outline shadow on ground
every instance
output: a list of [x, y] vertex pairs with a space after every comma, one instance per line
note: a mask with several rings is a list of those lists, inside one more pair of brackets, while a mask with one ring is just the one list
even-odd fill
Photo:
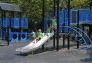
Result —
[[91, 48], [87, 49], [87, 51], [88, 57], [80, 60], [80, 61], [88, 63], [90, 62], [91, 63], [92, 61], [92, 48]]
[[[38, 54], [50, 51], [56, 51], [56, 48], [51, 47], [48, 47], [44, 48], [45, 49], [40, 48], [32, 52], [28, 53], [18, 53], [14, 55], [23, 56], [27, 56], [33, 54], [31, 55]], [[64, 46], [59, 46], [59, 49], [62, 49], [63, 47]], [[76, 45], [73, 44], [69, 47], [72, 47]], [[66, 46], [63, 48], [67, 48], [67, 44]]]
[[84, 63], [85, 62], [89, 63], [87, 62], [92, 62], [92, 58], [87, 58], [79, 60], [83, 62]]
[[44, 50], [41, 48], [40, 48], [35, 51], [28, 53], [18, 53], [14, 55], [23, 56], [27, 56], [31, 54], [33, 55], [34, 54], [38, 54], [49, 51], [53, 51], [56, 50], [52, 47], [46, 47], [48, 48], [44, 48]]

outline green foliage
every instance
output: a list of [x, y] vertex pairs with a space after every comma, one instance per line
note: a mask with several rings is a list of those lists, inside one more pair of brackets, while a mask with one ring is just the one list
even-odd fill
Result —
[[89, 0], [72, 0], [71, 3], [71, 7], [74, 8], [88, 8], [89, 4], [87, 4], [91, 1]]
[[[29, 18], [31, 18], [32, 22], [37, 23], [39, 23], [42, 19], [42, 0], [0, 0], [0, 2], [6, 2], [19, 5], [24, 13], [26, 13]], [[89, 6], [89, 4], [91, 0], [70, 0], [71, 2], [71, 8], [88, 8]], [[45, 0], [45, 17], [47, 15], [51, 15], [49, 14], [53, 12], [53, 5], [54, 1], [53, 3], [54, 0]], [[60, 9], [67, 7], [67, 4], [68, 0], [60, 0]]]

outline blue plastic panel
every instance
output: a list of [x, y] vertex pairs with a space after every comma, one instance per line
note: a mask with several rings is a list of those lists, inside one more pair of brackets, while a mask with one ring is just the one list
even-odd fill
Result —
[[79, 19], [80, 25], [81, 23], [84, 24], [82, 23], [92, 24], [92, 11], [88, 10], [80, 10], [79, 13]]
[[69, 26], [67, 25], [71, 23], [68, 21], [68, 10], [66, 9], [61, 10], [63, 11], [60, 11], [59, 17], [60, 15], [59, 20], [60, 31], [66, 33], [64, 32], [68, 32], [68, 28], [64, 26]]
[[21, 35], [21, 42], [27, 42], [28, 38], [27, 40], [27, 32], [22, 32], [20, 33]]
[[28, 18], [21, 18], [21, 27], [24, 28], [28, 28]]
[[72, 11], [71, 12], [71, 25], [73, 23], [77, 23], [77, 14], [78, 16], [77, 12], [79, 11], [74, 10]]
[[9, 35], [9, 40], [12, 42], [10, 43], [19, 42], [18, 38], [19, 32], [10, 32]]
[[3, 27], [9, 27], [10, 22], [9, 24], [9, 18], [3, 18]]
[[[61, 12], [60, 10], [59, 17], [60, 15], [59, 20], [60, 31], [65, 32], [69, 31], [67, 30], [69, 29], [63, 26], [68, 26], [68, 24], [71, 24], [69, 25], [73, 24], [77, 24], [78, 16], [77, 17], [78, 13], [77, 15], [78, 11], [78, 10], [71, 10], [70, 13], [70, 19], [69, 17], [70, 21], [70, 23], [68, 20], [68, 10], [67, 9], [63, 9]], [[79, 12], [79, 24], [87, 23], [88, 24], [92, 24], [92, 11], [87, 9], [83, 9], [79, 10]]]
[[20, 23], [19, 25], [20, 21], [19, 23], [20, 19], [21, 18], [14, 18], [13, 25], [14, 28], [19, 28], [20, 27]]

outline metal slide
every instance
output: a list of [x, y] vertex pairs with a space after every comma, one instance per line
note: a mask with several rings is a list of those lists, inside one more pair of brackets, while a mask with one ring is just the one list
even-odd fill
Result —
[[46, 40], [48, 40], [55, 34], [53, 33], [46, 33], [42, 39], [37, 42], [36, 39], [31, 42], [26, 46], [22, 47], [16, 49], [17, 52], [24, 53], [28, 53], [33, 51], [37, 49], [41, 46], [46, 42], [48, 41]]

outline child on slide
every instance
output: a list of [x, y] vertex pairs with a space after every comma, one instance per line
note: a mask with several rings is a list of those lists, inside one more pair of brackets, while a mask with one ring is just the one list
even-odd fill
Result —
[[57, 21], [55, 16], [53, 16], [52, 20], [51, 18], [52, 23], [51, 24], [51, 28], [54, 30], [56, 30], [57, 26]]
[[57, 25], [57, 21], [55, 16], [53, 16], [53, 18], [49, 21], [51, 21], [49, 30], [50, 32], [54, 32], [55, 29], [56, 31]]
[[36, 32], [35, 34], [34, 30], [32, 30], [31, 34], [31, 38], [33, 41], [36, 37]]
[[37, 35], [36, 42], [37, 42], [41, 39], [43, 38], [44, 34], [44, 32], [43, 34], [40, 28], [37, 33]]

